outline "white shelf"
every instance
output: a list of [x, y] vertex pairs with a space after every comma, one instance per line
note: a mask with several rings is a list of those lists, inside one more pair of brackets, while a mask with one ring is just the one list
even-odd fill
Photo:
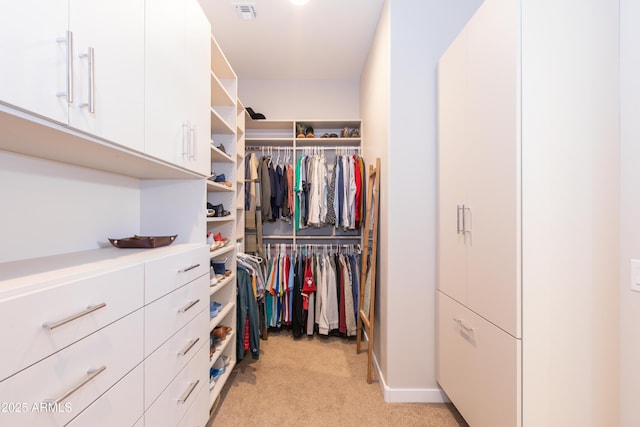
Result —
[[207, 192], [232, 192], [236, 191], [234, 187], [231, 187], [209, 180], [207, 180]]
[[235, 301], [228, 301], [224, 306], [220, 312], [214, 318], [210, 319], [209, 328], [209, 332], [212, 331], [215, 327], [219, 325], [223, 319], [235, 309]]
[[227, 380], [236, 363], [232, 358], [225, 370], [225, 372], [216, 380], [213, 388], [210, 388], [210, 405], [211, 407], [214, 403]]
[[211, 145], [211, 161], [214, 162], [232, 163], [234, 162], [232, 157], [228, 154], [223, 152], [212, 144]]
[[[234, 134], [234, 126], [230, 125], [220, 114], [213, 106], [210, 108], [211, 116], [211, 133], [216, 134]], [[224, 106], [228, 108], [230, 106]]]
[[236, 217], [233, 215], [227, 215], [229, 216], [219, 217], [207, 217], [207, 223], [219, 223], [232, 222], [236, 220]]
[[233, 331], [227, 334], [224, 340], [221, 341], [219, 346], [216, 347], [216, 350], [213, 355], [210, 356], [210, 360], [209, 367], [213, 367], [214, 364], [219, 358], [233, 339], [235, 339], [235, 329]]
[[211, 285], [212, 282], [213, 284], [216, 280], [215, 278], [210, 280], [210, 296], [212, 296], [225, 287], [230, 283], [234, 281], [236, 277], [236, 273], [232, 273], [231, 275], [225, 278], [217, 284]]
[[210, 259], [218, 258], [219, 257], [223, 255], [234, 251], [235, 248], [232, 244], [228, 243], [227, 245], [223, 247], [213, 251], [210, 251]]

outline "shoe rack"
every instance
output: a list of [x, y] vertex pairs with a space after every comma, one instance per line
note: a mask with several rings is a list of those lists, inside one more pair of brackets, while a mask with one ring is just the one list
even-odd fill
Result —
[[[270, 153], [274, 161], [287, 155], [287, 151], [293, 153], [291, 164], [295, 165], [299, 157], [320, 148], [325, 153], [331, 173], [336, 154], [342, 150], [352, 149], [362, 154], [362, 122], [358, 120], [323, 120], [319, 119], [299, 120], [253, 120], [246, 114], [245, 147], [246, 155], [253, 151], [258, 157]], [[361, 242], [361, 234], [360, 229], [352, 230], [344, 230], [331, 226], [326, 226], [318, 228], [305, 228], [297, 231], [293, 223], [277, 219], [275, 222], [263, 222], [262, 227], [262, 243], [279, 243], [302, 244], [308, 243], [325, 244], [349, 244]], [[253, 239], [252, 232], [247, 229], [245, 239]], [[313, 134], [306, 133], [312, 129]]]
[[[238, 165], [243, 157], [243, 149], [239, 143], [244, 135], [244, 121], [238, 119], [238, 110], [243, 108], [237, 99], [237, 77], [215, 39], [211, 37], [211, 176], [207, 181], [207, 202], [215, 207], [216, 216], [207, 216], [206, 220], [211, 263], [210, 285], [209, 348], [209, 408], [213, 407], [236, 362], [235, 334], [236, 318], [236, 257], [237, 243], [243, 238], [238, 232], [237, 224], [243, 213], [238, 208], [239, 196], [242, 192], [243, 185], [239, 183], [237, 177]], [[221, 331], [225, 331], [224, 337], [214, 337], [214, 333], [219, 336]]]

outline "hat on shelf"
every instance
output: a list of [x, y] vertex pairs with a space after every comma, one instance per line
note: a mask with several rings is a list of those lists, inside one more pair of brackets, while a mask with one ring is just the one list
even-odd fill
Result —
[[257, 113], [250, 107], [246, 107], [246, 111], [248, 112], [250, 116], [253, 120], [266, 119], [266, 117], [261, 113]]

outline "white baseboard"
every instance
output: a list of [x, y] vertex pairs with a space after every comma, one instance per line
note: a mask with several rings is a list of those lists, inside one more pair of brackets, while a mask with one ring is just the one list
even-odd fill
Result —
[[447, 403], [449, 400], [445, 393], [439, 388], [423, 389], [405, 388], [392, 388], [387, 385], [383, 376], [374, 352], [373, 359], [374, 367], [377, 373], [377, 377], [382, 390], [385, 402], [392, 403]]

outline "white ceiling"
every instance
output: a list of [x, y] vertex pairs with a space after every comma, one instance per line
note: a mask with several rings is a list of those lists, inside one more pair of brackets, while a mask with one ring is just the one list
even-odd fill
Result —
[[[310, 0], [305, 6], [295, 6], [287, 0], [199, 0], [211, 23], [213, 35], [240, 79], [358, 79], [369, 50], [384, 0]], [[235, 4], [254, 4], [258, 15], [255, 20], [241, 20], [237, 13]]]

